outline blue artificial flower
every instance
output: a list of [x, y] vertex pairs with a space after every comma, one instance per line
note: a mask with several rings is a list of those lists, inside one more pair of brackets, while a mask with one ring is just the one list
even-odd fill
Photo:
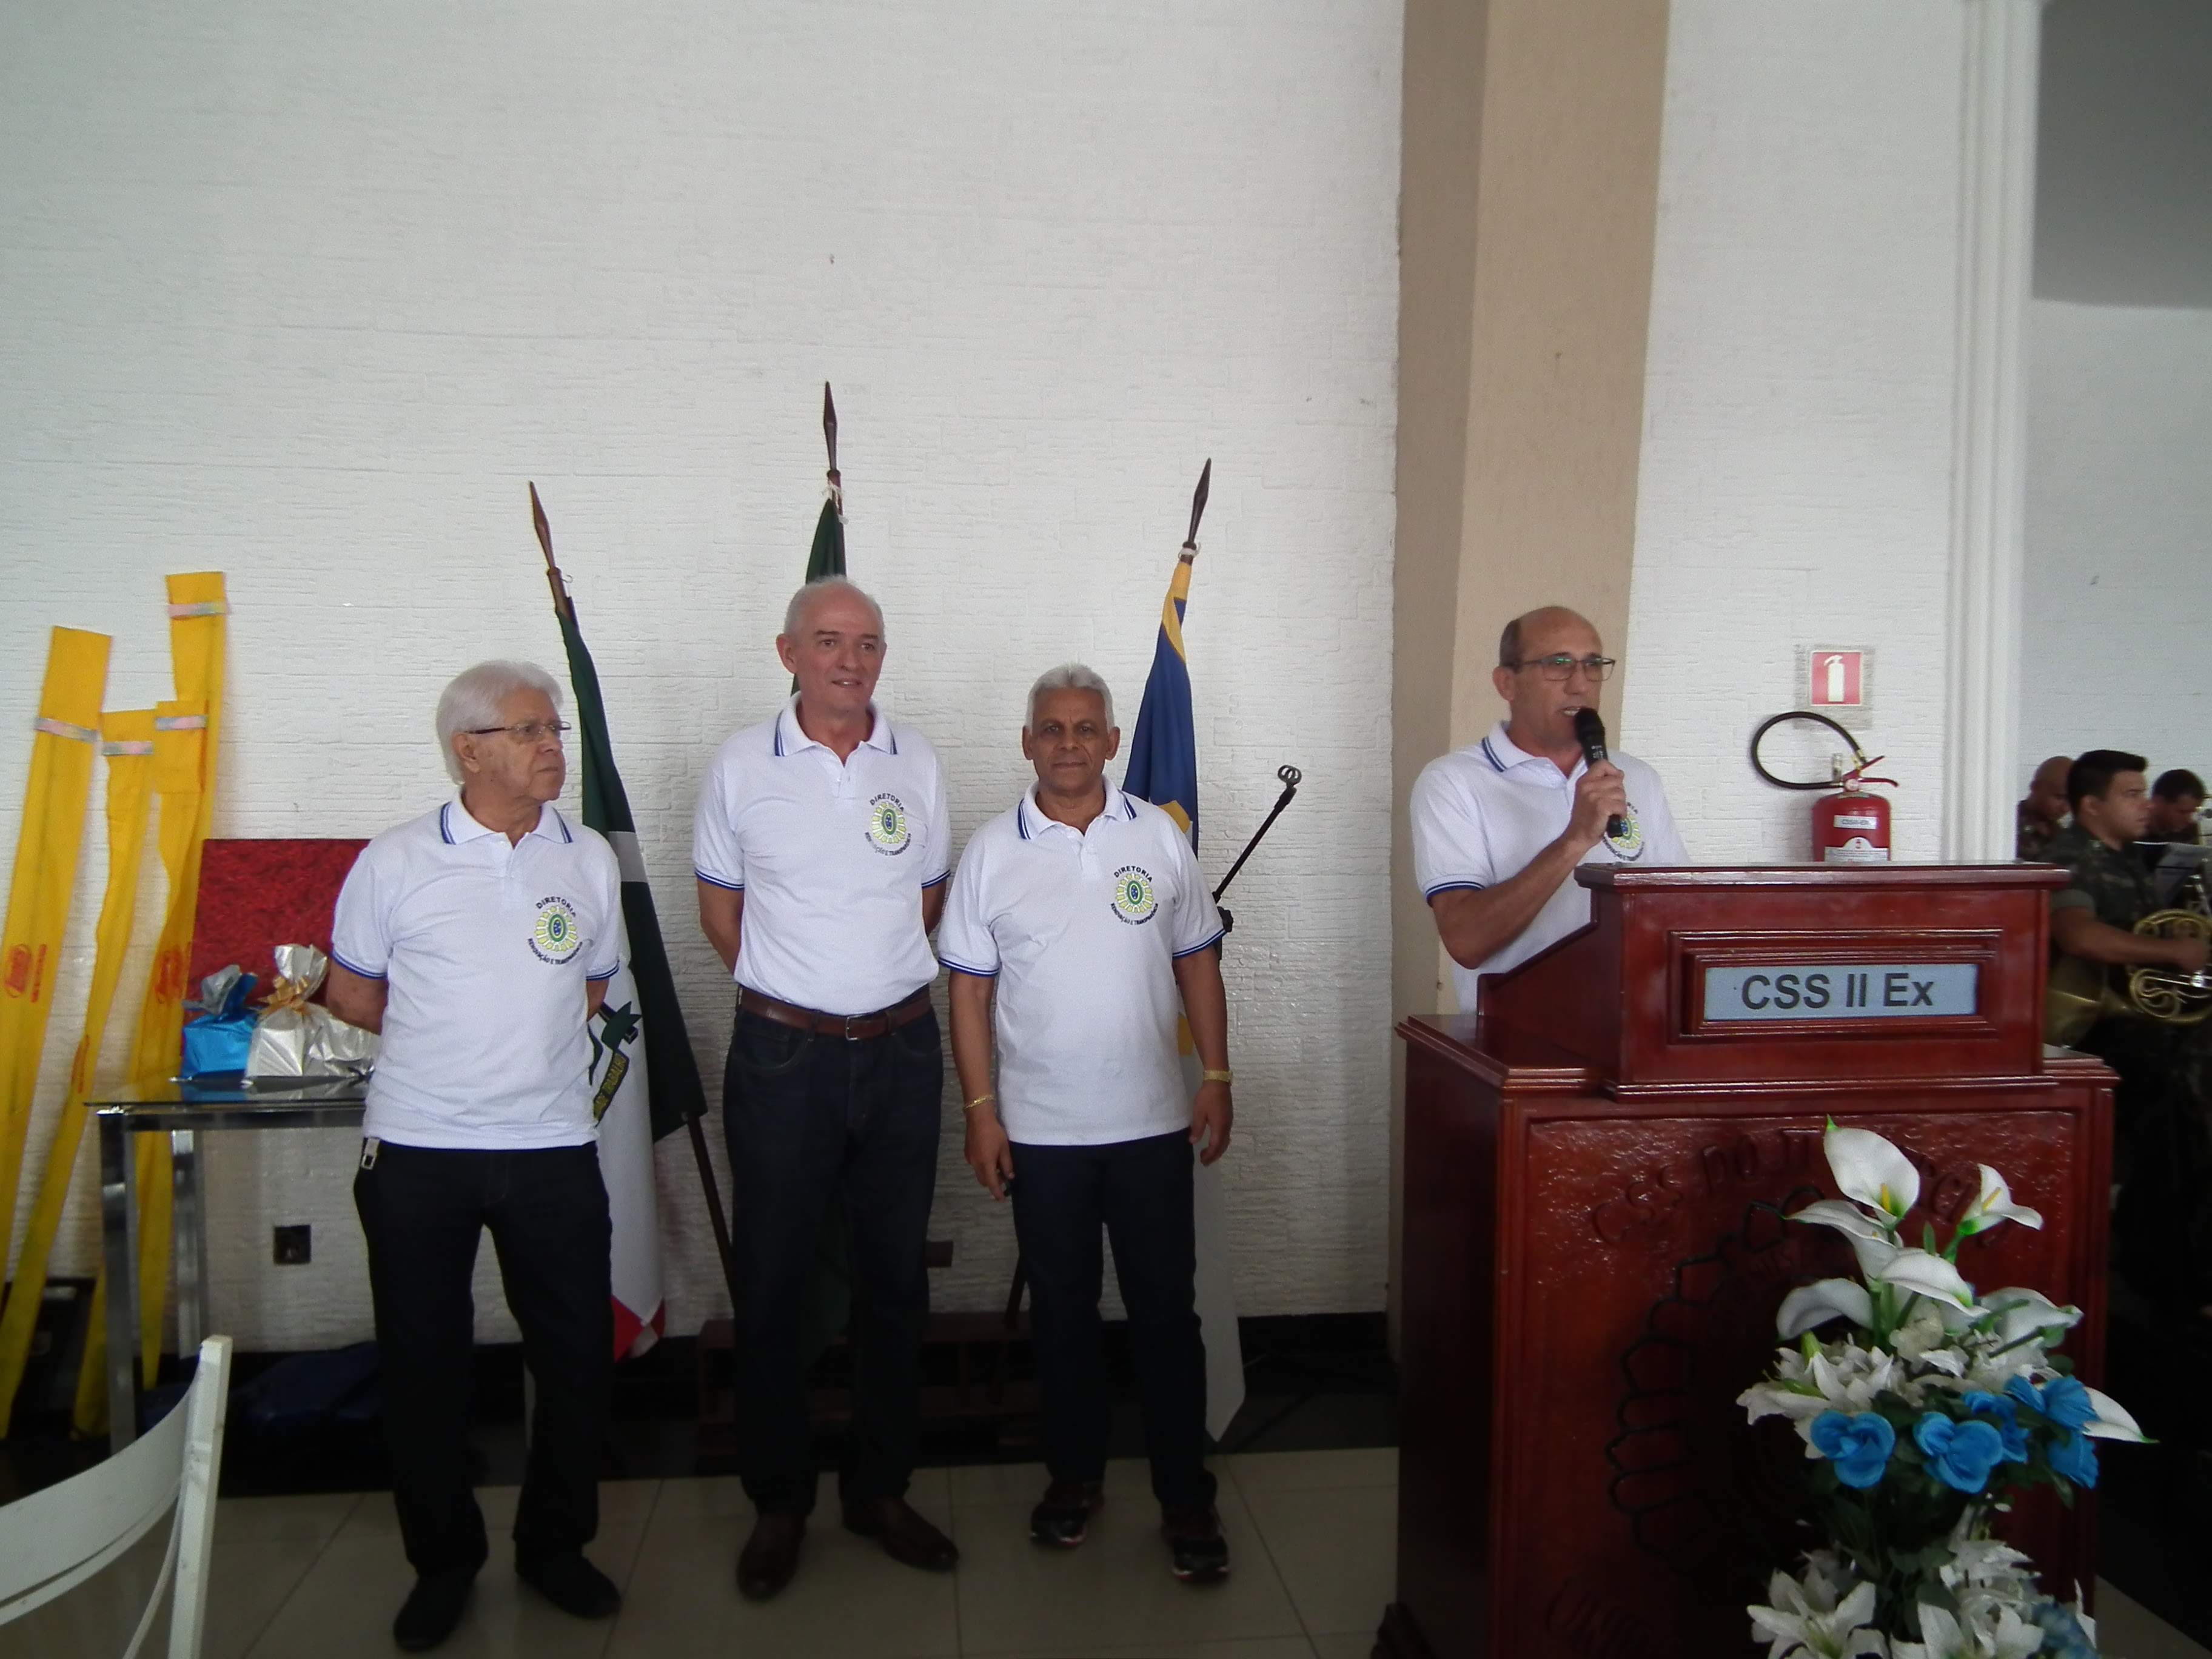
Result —
[[2002, 1443], [2004, 1462], [2027, 1462], [2030, 1452], [2027, 1431], [2021, 1427], [2013, 1401], [1975, 1389], [1964, 1394], [1961, 1402], [1972, 1415], [1990, 1419], [1997, 1430]]
[[2097, 1647], [2089, 1638], [2072, 1611], [2046, 1597], [2038, 1601], [2030, 1610], [2030, 1621], [2044, 1633], [2045, 1640], [2041, 1651], [2058, 1659], [2097, 1659]]
[[1809, 1431], [1812, 1446], [1834, 1464], [1838, 1480], [1847, 1486], [1863, 1490], [1880, 1483], [1895, 1443], [1895, 1433], [1889, 1422], [1875, 1413], [1847, 1414], [1830, 1409], [1814, 1419]]
[[1960, 1422], [1933, 1411], [1923, 1414], [1912, 1430], [1915, 1441], [1927, 1459], [1929, 1468], [1945, 1485], [1966, 1494], [1980, 1493], [1986, 1486], [1991, 1471], [2004, 1456], [2003, 1442], [1996, 1428], [1979, 1419]]
[[2060, 1376], [2043, 1389], [2043, 1412], [2055, 1424], [2068, 1430], [2081, 1431], [2096, 1418], [2096, 1410], [2084, 1385], [2072, 1376]]
[[2045, 1456], [2052, 1471], [2081, 1489], [2093, 1489], [2097, 1484], [2099, 1470], [2095, 1450], [2087, 1437], [2078, 1431], [2069, 1431], [2051, 1442]]

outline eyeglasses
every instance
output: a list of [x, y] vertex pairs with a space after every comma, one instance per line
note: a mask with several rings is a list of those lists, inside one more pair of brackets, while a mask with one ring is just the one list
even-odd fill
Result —
[[512, 734], [526, 745], [535, 744], [549, 734], [557, 741], [566, 733], [574, 729], [568, 723], [556, 720], [550, 722], [529, 721], [508, 726], [465, 729], [468, 735], [490, 735], [503, 732]]
[[1536, 668], [1541, 671], [1546, 679], [1554, 682], [1567, 682], [1578, 669], [1600, 682], [1609, 680], [1619, 659], [1596, 655], [1577, 658], [1563, 653], [1536, 659], [1528, 659], [1504, 665], [1514, 670]]

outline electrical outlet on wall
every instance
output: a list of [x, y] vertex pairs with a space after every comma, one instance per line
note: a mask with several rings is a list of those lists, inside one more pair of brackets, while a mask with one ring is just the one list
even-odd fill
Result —
[[274, 1227], [273, 1260], [276, 1265], [301, 1265], [310, 1262], [312, 1256], [312, 1226], [307, 1224], [278, 1226]]

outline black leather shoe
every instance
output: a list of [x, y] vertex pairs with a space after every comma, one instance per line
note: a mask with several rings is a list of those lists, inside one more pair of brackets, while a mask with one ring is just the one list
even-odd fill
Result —
[[567, 1554], [516, 1560], [516, 1574], [563, 1612], [581, 1620], [597, 1620], [610, 1617], [619, 1609], [623, 1599], [617, 1586], [578, 1552]]
[[1068, 1549], [1082, 1544], [1086, 1535], [1088, 1517], [1103, 1504], [1103, 1481], [1052, 1481], [1030, 1516], [1030, 1534], [1033, 1540]]
[[394, 1643], [403, 1650], [418, 1652], [435, 1648], [449, 1638], [459, 1622], [473, 1585], [475, 1571], [421, 1576], [392, 1624]]
[[787, 1587], [796, 1571], [805, 1525], [805, 1516], [796, 1514], [764, 1512], [758, 1515], [756, 1526], [737, 1561], [737, 1577], [740, 1592], [750, 1600], [769, 1600]]
[[854, 1534], [878, 1540], [888, 1555], [902, 1564], [924, 1571], [948, 1571], [957, 1563], [959, 1553], [952, 1541], [901, 1498], [884, 1497], [844, 1504], [843, 1525]]
[[1190, 1583], [1212, 1583], [1225, 1578], [1229, 1571], [1229, 1553], [1216, 1510], [1210, 1504], [1164, 1506], [1162, 1531], [1170, 1548], [1171, 1569], [1177, 1578]]

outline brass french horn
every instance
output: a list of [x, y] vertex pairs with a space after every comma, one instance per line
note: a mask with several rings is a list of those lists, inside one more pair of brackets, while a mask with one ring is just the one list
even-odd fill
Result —
[[[2074, 957], [2063, 957], [2051, 966], [2046, 985], [2045, 1035], [2046, 1042], [2071, 1047], [2100, 1018], [2112, 1016], [2146, 1018], [2177, 1025], [2195, 1024], [2212, 1014], [2212, 969], [2188, 972], [2162, 965], [2106, 969]], [[2139, 935], [2166, 939], [2195, 938], [2212, 942], [2212, 915], [2194, 908], [2167, 908], [2142, 916], [2132, 930]]]

